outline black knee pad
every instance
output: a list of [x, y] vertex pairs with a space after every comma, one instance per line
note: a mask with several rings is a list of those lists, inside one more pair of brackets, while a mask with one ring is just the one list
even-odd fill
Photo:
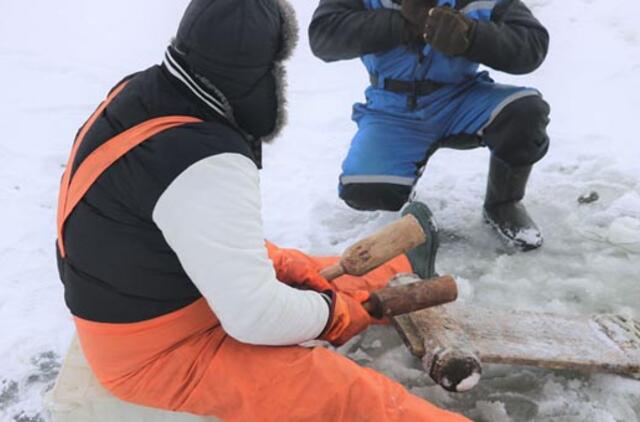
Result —
[[391, 211], [399, 211], [408, 200], [412, 190], [411, 186], [380, 183], [367, 183], [365, 184], [355, 183], [340, 186], [340, 198], [344, 200], [347, 205], [354, 209], [362, 211], [374, 211], [378, 210]]
[[530, 165], [542, 159], [549, 149], [549, 140], [546, 129], [549, 122], [550, 106], [538, 94], [521, 98], [507, 105], [484, 131], [483, 140], [496, 156], [508, 164], [515, 166]]

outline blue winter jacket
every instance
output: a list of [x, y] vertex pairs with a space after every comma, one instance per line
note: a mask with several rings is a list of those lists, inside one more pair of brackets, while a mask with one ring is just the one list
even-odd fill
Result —
[[477, 21], [468, 51], [457, 57], [447, 56], [426, 45], [419, 52], [409, 46], [410, 34], [408, 24], [401, 15], [400, 5], [391, 0], [321, 0], [309, 28], [310, 45], [315, 55], [327, 62], [361, 57], [370, 74], [379, 76], [379, 83], [386, 78], [410, 81], [429, 79], [438, 82], [455, 84], [474, 77], [480, 64], [508, 73], [519, 74], [531, 72], [541, 64], [547, 52], [550, 35], [521, 0], [438, 0], [438, 6], [450, 6], [459, 10]]

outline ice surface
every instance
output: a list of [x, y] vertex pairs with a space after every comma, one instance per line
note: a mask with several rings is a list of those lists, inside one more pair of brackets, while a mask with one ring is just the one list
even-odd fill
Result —
[[[488, 306], [576, 314], [611, 312], [640, 318], [640, 228], [640, 144], [637, 127], [640, 110], [640, 2], [628, 0], [527, 0], [550, 30], [552, 41], [547, 62], [535, 74], [519, 77], [493, 74], [498, 81], [537, 87], [552, 106], [551, 152], [534, 170], [525, 203], [545, 234], [545, 245], [538, 251], [522, 254], [504, 246], [482, 223], [481, 210], [488, 159], [487, 151], [441, 151], [431, 160], [417, 190], [418, 198], [430, 203], [443, 233], [437, 270], [458, 277], [465, 302]], [[3, 130], [0, 142], [0, 219], [3, 223], [0, 241], [0, 356], [0, 421], [46, 421], [41, 411], [42, 392], [49, 387], [72, 336], [72, 328], [56, 273], [54, 253], [56, 193], [59, 179], [75, 131], [112, 86], [124, 75], [158, 62], [188, 0], [84, 2], [73, 0], [0, 1], [0, 126]], [[397, 218], [393, 213], [358, 213], [347, 209], [336, 197], [336, 180], [355, 127], [349, 118], [353, 102], [361, 101], [368, 77], [358, 61], [324, 64], [310, 55], [303, 30], [300, 46], [289, 66], [290, 84], [290, 124], [279, 141], [265, 148], [265, 168], [262, 181], [266, 235], [275, 242], [321, 254], [339, 254], [348, 244]], [[339, 350], [403, 383], [415, 394], [479, 421], [638, 421], [640, 417], [640, 382], [619, 377], [497, 366], [487, 367], [478, 386], [466, 394], [449, 394], [433, 384], [390, 327], [375, 327]], [[294, 0], [304, 29], [318, 1]], [[595, 190], [601, 199], [591, 204], [578, 204], [577, 197]]]

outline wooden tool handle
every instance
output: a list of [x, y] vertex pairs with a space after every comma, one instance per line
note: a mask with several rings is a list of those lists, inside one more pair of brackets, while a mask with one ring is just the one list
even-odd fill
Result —
[[474, 346], [454, 316], [449, 314], [449, 307], [444, 306], [439, 308], [429, 309], [415, 314], [415, 321], [422, 329], [423, 338], [425, 349], [425, 354], [422, 358], [423, 367], [434, 381], [449, 391], [456, 392], [462, 392], [470, 390], [479, 382], [482, 372], [482, 365], [479, 355]]
[[465, 392], [470, 390], [478, 384], [482, 374], [482, 367], [481, 362], [477, 354], [470, 350], [464, 349], [442, 349], [435, 354], [430, 360], [426, 360], [427, 354], [423, 359], [423, 366], [433, 380], [448, 391], [455, 392]]
[[339, 277], [345, 274], [345, 270], [340, 262], [336, 264], [332, 265], [321, 270], [319, 274], [327, 280], [330, 281], [334, 280]]
[[426, 242], [426, 236], [418, 220], [412, 214], [408, 214], [372, 235], [358, 242], [350, 247], [343, 253], [340, 263], [324, 269], [319, 273], [330, 281], [344, 274], [359, 276], [367, 273], [388, 261]]
[[455, 301], [458, 295], [457, 285], [452, 276], [444, 276], [438, 278], [427, 280], [422, 280], [414, 283], [392, 287], [388, 287], [379, 291], [372, 293], [370, 299], [365, 304], [365, 309], [375, 318], [379, 319], [385, 317], [390, 317], [417, 311], [441, 305]]

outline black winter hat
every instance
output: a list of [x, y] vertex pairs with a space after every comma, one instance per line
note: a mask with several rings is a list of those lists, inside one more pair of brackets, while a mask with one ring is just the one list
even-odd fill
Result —
[[297, 33], [293, 11], [286, 1], [280, 0], [192, 0], [180, 24], [173, 46], [192, 73], [205, 78], [219, 90], [231, 102], [238, 125], [257, 138], [274, 130], [279, 104], [276, 93], [278, 87], [274, 74], [275, 63], [288, 57], [295, 44]]
[[275, 61], [279, 59], [284, 45], [285, 29], [283, 12], [278, 1], [274, 0], [193, 0], [189, 5], [181, 22], [173, 45], [183, 57], [187, 65], [195, 72], [205, 77], [217, 87], [230, 99], [243, 97], [269, 72]]

